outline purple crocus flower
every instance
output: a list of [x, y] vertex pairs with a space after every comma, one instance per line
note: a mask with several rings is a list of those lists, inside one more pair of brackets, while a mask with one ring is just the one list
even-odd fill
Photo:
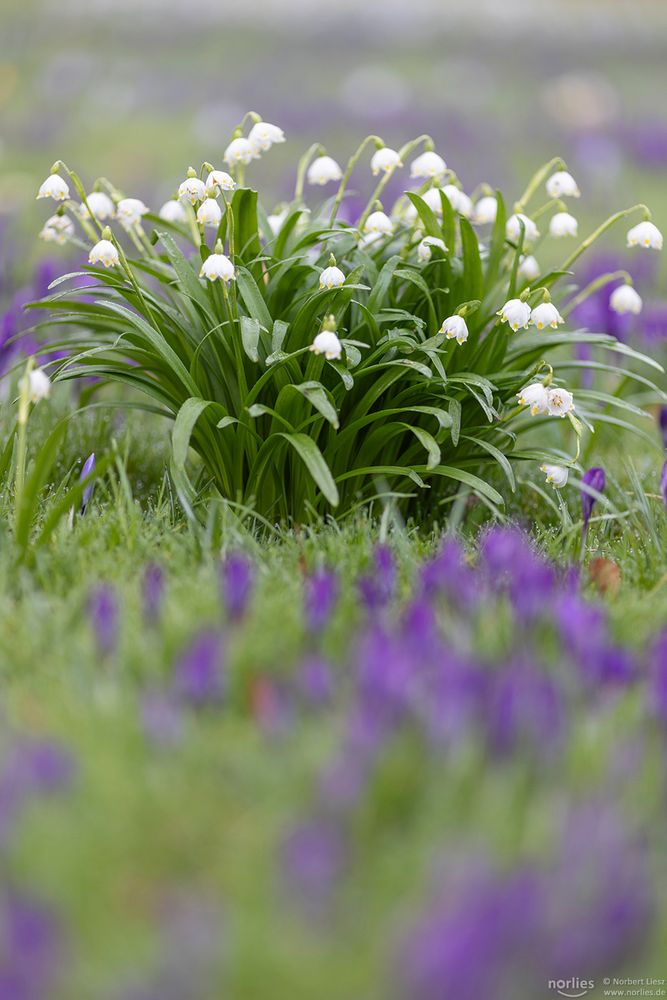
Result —
[[0, 1000], [38, 1000], [55, 995], [62, 959], [62, 936], [55, 914], [43, 903], [12, 888], [6, 888], [0, 891]]
[[667, 461], [665, 461], [662, 470], [660, 481], [660, 488], [665, 506], [667, 507]]
[[488, 713], [489, 736], [492, 748], [499, 753], [509, 753], [526, 743], [532, 752], [553, 749], [562, 732], [563, 715], [560, 691], [553, 680], [533, 666], [524, 663], [506, 667], [496, 672], [490, 694]]
[[659, 425], [664, 446], [667, 450], [667, 406], [660, 407], [659, 418]]
[[304, 699], [312, 706], [318, 707], [326, 704], [331, 700], [333, 688], [333, 679], [330, 664], [319, 656], [309, 656], [301, 665], [297, 677], [299, 689]]
[[145, 621], [152, 625], [158, 621], [162, 605], [164, 590], [164, 574], [162, 569], [157, 563], [151, 563], [146, 566], [143, 576], [143, 612]]
[[174, 671], [173, 684], [174, 694], [185, 703], [197, 708], [218, 703], [223, 699], [224, 689], [221, 658], [221, 640], [219, 634], [212, 630], [207, 630], [200, 633], [190, 644], [177, 662]]
[[654, 644], [652, 652], [649, 670], [649, 703], [651, 714], [657, 718], [663, 726], [667, 728], [667, 630], [661, 632]]
[[221, 565], [220, 576], [221, 593], [223, 604], [231, 620], [237, 621], [244, 617], [251, 597], [254, 585], [254, 576], [253, 567], [249, 560], [241, 553], [231, 553]]
[[99, 653], [103, 657], [111, 656], [115, 651], [118, 640], [118, 623], [119, 613], [117, 597], [115, 591], [110, 584], [99, 584], [92, 592], [89, 599], [89, 613]]
[[306, 578], [304, 604], [306, 624], [309, 632], [316, 634], [322, 632], [328, 623], [338, 597], [338, 580], [335, 572], [322, 568]]
[[147, 692], [142, 700], [141, 707], [141, 721], [144, 732], [149, 742], [157, 747], [171, 746], [180, 742], [183, 731], [183, 715], [181, 706], [171, 694], [158, 691]]
[[[582, 484], [589, 487], [599, 493], [604, 491], [606, 480], [604, 469], [600, 467], [592, 467], [585, 472], [582, 478]], [[583, 519], [582, 538], [586, 538], [589, 521], [596, 497], [585, 490], [581, 490], [582, 515]]]
[[[86, 480], [94, 470], [96, 463], [94, 451], [86, 460], [82, 468], [80, 476], [80, 481]], [[85, 514], [86, 509], [92, 495], [95, 483], [91, 482], [85, 488], [82, 495], [81, 506], [80, 510], [82, 515]]]
[[12, 833], [14, 824], [25, 804], [34, 796], [54, 794], [70, 786], [75, 768], [74, 758], [66, 749], [49, 740], [38, 740], [26, 739], [12, 745], [6, 755], [0, 774], [0, 844], [4, 843]]
[[376, 547], [374, 554], [372, 570], [361, 577], [358, 582], [358, 587], [363, 601], [369, 611], [376, 611], [386, 606], [390, 601], [394, 593], [396, 578], [396, 569], [393, 555], [389, 547], [381, 544]]
[[335, 887], [340, 879], [344, 863], [344, 845], [340, 831], [328, 821], [313, 820], [296, 827], [285, 839], [282, 849], [282, 869], [287, 887], [301, 906], [311, 915], [318, 915], [328, 908]]
[[421, 587], [425, 596], [429, 599], [442, 595], [458, 607], [469, 610], [473, 607], [479, 596], [480, 583], [472, 569], [466, 562], [462, 548], [456, 540], [451, 538], [446, 540], [439, 552], [431, 559], [424, 563], [420, 571]]

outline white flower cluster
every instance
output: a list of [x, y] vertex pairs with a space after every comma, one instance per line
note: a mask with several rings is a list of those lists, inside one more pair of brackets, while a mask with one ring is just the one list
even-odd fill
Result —
[[539, 330], [549, 327], [556, 329], [565, 321], [554, 304], [550, 302], [544, 302], [531, 309], [527, 302], [519, 298], [509, 299], [497, 313], [502, 322], [507, 322], [511, 329], [515, 332], [532, 324]]

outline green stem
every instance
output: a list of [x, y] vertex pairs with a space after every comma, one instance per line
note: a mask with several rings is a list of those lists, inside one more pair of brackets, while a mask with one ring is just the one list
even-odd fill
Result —
[[30, 401], [30, 383], [29, 376], [34, 364], [34, 359], [30, 357], [26, 365], [25, 371], [20, 383], [17, 428], [17, 442], [14, 503], [15, 509], [15, 524], [18, 523], [21, 507], [24, 487], [27, 452], [27, 429]]
[[593, 280], [568, 303], [561, 311], [561, 315], [565, 318], [595, 292], [613, 281], [623, 278], [630, 284], [632, 284], [632, 279], [628, 272], [624, 270], [620, 270], [615, 272], [602, 275]]
[[648, 215], [648, 208], [643, 204], [640, 203], [627, 209], [619, 211], [611, 216], [587, 237], [580, 245], [560, 266], [559, 270], [567, 271], [576, 260], [606, 231], [618, 221], [637, 211], [641, 211]]
[[330, 228], [333, 228], [336, 218], [338, 210], [343, 199], [348, 182], [352, 172], [367, 145], [371, 142], [375, 143], [377, 148], [381, 148], [383, 141], [380, 137], [373, 135], [369, 135], [363, 140], [349, 160], [347, 166], [340, 183], [333, 205], [329, 223]]
[[556, 157], [538, 169], [529, 182], [524, 192], [519, 200], [515, 204], [514, 208], [516, 213], [522, 213], [526, 206], [538, 188], [546, 179], [555, 167], [560, 170], [565, 169], [565, 163], [560, 157]]
[[[363, 228], [376, 203], [380, 198], [385, 187], [392, 176], [396, 168], [396, 166], [383, 175], [380, 179], [367, 204], [358, 222], [357, 227], [361, 233]], [[432, 145], [432, 138], [427, 134], [423, 134], [407, 143], [398, 151], [401, 162], [404, 162], [407, 157], [416, 147], [422, 143], [427, 143]]]

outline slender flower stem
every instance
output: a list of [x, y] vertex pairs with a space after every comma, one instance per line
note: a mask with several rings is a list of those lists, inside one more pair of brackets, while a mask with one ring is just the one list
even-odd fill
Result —
[[330, 217], [329, 224], [331, 229], [335, 222], [338, 210], [343, 199], [348, 182], [352, 172], [367, 145], [372, 142], [380, 149], [383, 144], [383, 140], [379, 137], [375, 135], [368, 135], [360, 144], [349, 160], [347, 166], [340, 183], [333, 205]]
[[60, 159], [57, 163], [59, 168], [66, 172], [76, 189], [83, 204], [88, 211], [90, 219], [93, 225], [97, 230], [100, 237], [104, 228], [94, 215], [89, 206], [85, 189], [78, 175], [73, 171]]
[[[375, 203], [379, 200], [384, 189], [398, 167], [393, 167], [390, 171], [386, 172], [380, 179], [369, 200], [357, 224], [357, 228], [362, 231], [365, 224], [374, 207]], [[398, 151], [401, 162], [421, 143], [432, 144], [432, 139], [428, 134], [424, 134], [407, 143]]]
[[27, 362], [24, 374], [20, 381], [17, 426], [17, 439], [14, 504], [15, 508], [15, 525], [18, 521], [22, 502], [25, 479], [25, 474], [27, 451], [27, 428], [30, 403], [30, 373], [34, 365], [34, 360], [31, 356]]
[[516, 213], [522, 213], [537, 189], [554, 169], [565, 170], [565, 162], [559, 157], [555, 157], [536, 171], [519, 200], [515, 204], [514, 208]]
[[632, 279], [629, 273], [623, 270], [607, 273], [598, 277], [592, 281], [571, 300], [561, 311], [561, 315], [565, 318], [575, 309], [599, 289], [610, 283], [619, 279], [625, 279], [627, 283], [632, 284]]
[[576, 260], [606, 231], [610, 228], [618, 221], [637, 211], [643, 211], [648, 217], [649, 213], [647, 208], [644, 204], [640, 203], [627, 209], [615, 213], [606, 220], [583, 241], [580, 245], [560, 266], [559, 270], [567, 271]]

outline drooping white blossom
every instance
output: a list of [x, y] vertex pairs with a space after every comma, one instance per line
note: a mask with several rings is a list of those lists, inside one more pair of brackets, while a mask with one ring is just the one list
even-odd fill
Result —
[[198, 223], [204, 226], [217, 229], [219, 227], [222, 217], [222, 210], [216, 199], [208, 196], [200, 205], [197, 211], [196, 215]]
[[[430, 209], [438, 216], [442, 216], [442, 208], [441, 189], [436, 187], [430, 188], [421, 196]], [[414, 210], [415, 218], [417, 214], [416, 208], [410, 203]]]
[[542, 382], [535, 382], [524, 387], [517, 395], [517, 400], [520, 405], [529, 407], [532, 416], [542, 413], [547, 413], [549, 401], [548, 391]]
[[225, 255], [221, 253], [212, 253], [208, 257], [202, 264], [200, 271], [200, 277], [204, 277], [211, 282], [221, 280], [227, 283], [235, 279], [235, 269], [231, 260]]
[[556, 307], [552, 302], [543, 302], [532, 309], [530, 322], [539, 330], [549, 327], [557, 329], [558, 325], [564, 323], [564, 320]]
[[632, 313], [637, 315], [641, 312], [643, 304], [642, 299], [632, 285], [626, 283], [619, 286], [611, 293], [609, 304], [611, 309], [618, 314]]
[[370, 214], [364, 225], [363, 232], [366, 234], [392, 235], [394, 231], [394, 227], [392, 222], [388, 215], [382, 211], [376, 211]]
[[447, 253], [447, 248], [443, 240], [436, 237], [428, 236], [421, 240], [417, 247], [417, 253], [419, 261], [424, 263], [430, 260], [432, 256], [432, 247], [438, 247], [443, 253]]
[[262, 121], [254, 124], [251, 128], [248, 136], [248, 140], [253, 150], [257, 153], [268, 151], [272, 145], [285, 142], [285, 135], [283, 130], [279, 127], [273, 124]]
[[566, 197], [580, 198], [580, 191], [576, 182], [569, 172], [562, 170], [554, 173], [546, 182], [546, 190], [549, 197], [555, 199]]
[[258, 158], [259, 154], [247, 138], [239, 137], [232, 140], [224, 152], [223, 159], [230, 167], [249, 164], [252, 160]]
[[521, 236], [521, 223], [525, 227], [524, 246], [527, 246], [535, 242], [539, 236], [539, 232], [535, 223], [523, 213], [517, 213], [508, 218], [506, 224], [506, 235], [507, 239], [514, 243], [518, 243]]
[[562, 387], [548, 389], [548, 414], [552, 416], [564, 417], [575, 409], [574, 402], [572, 393]]
[[444, 320], [439, 332], [444, 333], [447, 339], [455, 339], [460, 346], [467, 341], [469, 334], [468, 328], [464, 318], [459, 315], [452, 315]]
[[432, 178], [436, 179], [444, 177], [447, 169], [446, 164], [443, 158], [433, 151], [426, 151], [413, 160], [410, 167], [410, 177], [413, 179], [427, 179]]
[[114, 244], [108, 239], [102, 239], [94, 245], [89, 254], [89, 263], [92, 265], [99, 263], [103, 264], [105, 268], [116, 266], [120, 263], [118, 250]]
[[209, 174], [206, 183], [206, 190], [209, 195], [217, 196], [222, 191], [231, 191], [235, 189], [236, 183], [228, 172], [220, 170], [212, 170]]
[[442, 191], [450, 202], [452, 209], [467, 218], [471, 218], [474, 210], [472, 202], [468, 195], [454, 185], [451, 184], [443, 186]]
[[33, 368], [28, 375], [28, 389], [31, 402], [36, 403], [49, 397], [51, 388], [51, 382], [46, 372], [41, 368]]
[[40, 199], [49, 197], [57, 201], [63, 201], [70, 197], [69, 187], [65, 180], [55, 173], [51, 173], [40, 186], [36, 198]]
[[376, 176], [381, 173], [390, 173], [395, 169], [403, 166], [399, 153], [395, 150], [388, 147], [383, 147], [376, 150], [371, 159], [370, 163], [372, 174]]
[[98, 191], [92, 191], [86, 198], [87, 204], [83, 203], [79, 206], [79, 213], [83, 219], [89, 219], [91, 213], [99, 221], [104, 221], [114, 218], [116, 211], [116, 207], [110, 196], [104, 192]]
[[648, 249], [652, 249], [661, 250], [663, 246], [663, 236], [659, 229], [651, 222], [647, 220], [636, 225], [629, 230], [627, 234], [627, 247], [641, 246]]
[[339, 181], [343, 176], [341, 167], [331, 156], [323, 155], [315, 159], [309, 166], [307, 173], [307, 177], [308, 183], [312, 185], [323, 186], [333, 181]]
[[62, 245], [66, 243], [68, 239], [74, 236], [75, 230], [74, 223], [68, 216], [56, 214], [48, 218], [39, 234], [40, 238], [46, 242], [54, 242]]
[[545, 463], [540, 466], [541, 471], [545, 473], [546, 481], [549, 484], [555, 489], [563, 488], [567, 484], [568, 480], [569, 472], [567, 468], [559, 465]]
[[118, 202], [116, 209], [118, 219], [124, 228], [128, 229], [135, 225], [140, 224], [142, 216], [146, 214], [150, 211], [143, 201], [133, 198], [125, 198]]
[[178, 223], [187, 221], [187, 214], [180, 200], [170, 199], [162, 205], [159, 211], [159, 216], [166, 221]]
[[503, 322], [507, 322], [512, 330], [516, 331], [521, 328], [525, 328], [529, 325], [531, 314], [530, 306], [525, 302], [520, 299], [516, 298], [507, 301], [503, 307], [497, 313]]
[[320, 275], [319, 285], [320, 289], [329, 289], [343, 285], [345, 280], [345, 275], [343, 271], [335, 265], [331, 265], [323, 270]]
[[576, 237], [578, 230], [578, 223], [576, 218], [569, 213], [565, 212], [558, 212], [551, 217], [549, 225], [549, 232], [551, 236], [556, 238], [571, 237]]
[[337, 335], [334, 331], [324, 330], [316, 335], [313, 342], [310, 346], [309, 350], [318, 355], [323, 353], [327, 360], [336, 360], [341, 358], [342, 354], [342, 345]]
[[540, 275], [541, 271], [540, 267], [535, 257], [531, 255], [522, 255], [517, 272], [518, 276], [522, 279], [529, 282], [534, 280]]
[[187, 177], [180, 185], [178, 191], [178, 195], [181, 200], [186, 201], [193, 205], [204, 200], [206, 196], [206, 187], [203, 181], [199, 178], [195, 176], [193, 177]]
[[277, 235], [288, 216], [288, 210], [286, 209], [281, 212], [273, 214], [267, 216], [267, 220], [270, 228], [274, 236]]
[[497, 215], [497, 199], [492, 196], [484, 196], [475, 203], [473, 217], [475, 222], [480, 225], [494, 223]]

